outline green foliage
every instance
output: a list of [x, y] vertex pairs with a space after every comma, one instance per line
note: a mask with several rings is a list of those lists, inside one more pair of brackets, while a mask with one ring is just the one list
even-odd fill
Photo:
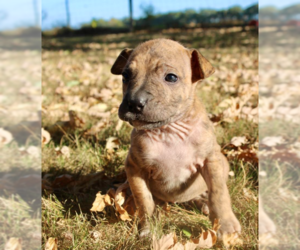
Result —
[[102, 19], [96, 19], [94, 17], [90, 23], [86, 23], [81, 26], [84, 27], [90, 27], [94, 28], [103, 27], [125, 27], [125, 20], [121, 20], [113, 18], [112, 18], [109, 20], [108, 21], [101, 18]]
[[[239, 6], [233, 6], [226, 10], [202, 9], [198, 11], [191, 9], [187, 9], [183, 11], [176, 12], [162, 13], [157, 13], [153, 5], [151, 4], [141, 4], [140, 8], [143, 14], [141, 18], [135, 20], [135, 27], [137, 30], [142, 29], [153, 29], [176, 28], [193, 27], [198, 25], [217, 22], [223, 22], [238, 21], [243, 22], [245, 19], [245, 15], [248, 18], [258, 13], [258, 4], [254, 5], [244, 10]], [[113, 18], [109, 20], [99, 19], [94, 19], [89, 23], [83, 24], [82, 27], [90, 27], [94, 28], [103, 27], [127, 27], [129, 23], [128, 18], [118, 19]]]

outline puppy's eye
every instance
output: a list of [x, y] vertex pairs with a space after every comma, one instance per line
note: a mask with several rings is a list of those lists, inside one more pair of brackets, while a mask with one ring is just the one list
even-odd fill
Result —
[[172, 82], [173, 83], [177, 82], [178, 78], [175, 74], [167, 74], [165, 78], [166, 81], [168, 82]]
[[127, 72], [123, 72], [122, 75], [123, 78], [122, 79], [123, 83], [126, 83], [129, 79], [130, 77], [128, 73]]

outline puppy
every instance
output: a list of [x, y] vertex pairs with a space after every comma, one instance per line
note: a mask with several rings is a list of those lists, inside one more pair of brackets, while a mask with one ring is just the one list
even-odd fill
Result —
[[166, 39], [154, 39], [141, 44], [135, 49], [124, 49], [118, 57], [111, 69], [112, 74], [123, 76], [123, 100], [119, 108], [119, 116], [121, 120], [128, 121], [134, 128], [131, 135], [131, 146], [126, 160], [125, 167], [128, 179], [138, 211], [140, 222], [140, 238], [150, 233], [148, 218], [153, 214], [155, 207], [154, 199], [169, 202], [185, 202], [197, 199], [208, 190], [208, 203], [210, 220], [219, 219], [221, 226], [218, 232], [218, 239], [227, 234], [241, 232], [241, 227], [232, 210], [229, 193], [226, 184], [229, 168], [228, 162], [221, 152], [213, 131], [213, 127], [202, 104], [198, 100], [195, 93], [197, 84], [214, 73], [214, 67], [196, 49], [188, 49], [174, 41]]

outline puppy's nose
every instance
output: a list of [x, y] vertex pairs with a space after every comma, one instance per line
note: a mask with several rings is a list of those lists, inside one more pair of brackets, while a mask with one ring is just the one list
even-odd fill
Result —
[[135, 113], [142, 113], [143, 110], [147, 102], [147, 96], [142, 93], [137, 93], [133, 98], [129, 98], [128, 103], [128, 108], [130, 112]]

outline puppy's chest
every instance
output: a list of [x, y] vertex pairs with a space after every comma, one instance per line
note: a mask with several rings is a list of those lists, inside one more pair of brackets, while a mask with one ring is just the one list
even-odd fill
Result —
[[150, 179], [157, 181], [162, 181], [165, 183], [177, 183], [178, 185], [185, 182], [195, 174], [196, 174], [203, 163], [205, 158], [204, 152], [201, 152], [197, 146], [198, 145], [197, 138], [194, 138], [194, 133], [179, 134], [177, 133], [170, 133], [161, 131], [156, 133], [154, 132], [147, 134], [146, 141], [146, 150], [143, 158], [144, 160], [144, 165], [147, 169]]

